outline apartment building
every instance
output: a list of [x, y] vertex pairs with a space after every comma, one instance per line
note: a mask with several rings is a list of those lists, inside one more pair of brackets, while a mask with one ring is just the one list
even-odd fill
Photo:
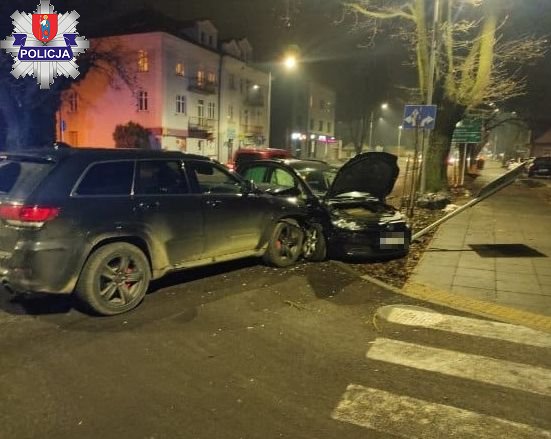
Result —
[[274, 106], [272, 143], [290, 148], [295, 156], [306, 158], [313, 158], [326, 159], [337, 158], [339, 141], [335, 138], [335, 116], [336, 94], [332, 89], [318, 82], [305, 78], [293, 77], [280, 79], [274, 83], [274, 95], [275, 99]]
[[269, 110], [266, 95], [269, 85], [269, 75], [251, 66], [252, 48], [246, 39], [219, 42], [217, 29], [208, 19], [187, 23], [177, 30], [139, 32], [94, 39], [92, 43], [96, 50], [117, 52], [124, 61], [130, 81], [125, 81], [118, 75], [100, 68], [91, 70], [85, 78], [65, 93], [58, 116], [60, 139], [75, 146], [92, 146], [115, 147], [113, 135], [116, 126], [134, 122], [146, 127], [150, 133], [150, 143], [154, 148], [184, 151], [216, 158], [223, 162], [227, 160], [233, 149], [242, 146], [264, 144], [269, 132]]

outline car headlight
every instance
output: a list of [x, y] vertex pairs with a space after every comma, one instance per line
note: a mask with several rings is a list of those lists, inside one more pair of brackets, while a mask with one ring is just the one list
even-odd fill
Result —
[[364, 229], [364, 226], [361, 225], [353, 221], [348, 220], [340, 218], [338, 219], [333, 219], [332, 222], [333, 226], [337, 227], [337, 228], [355, 231]]

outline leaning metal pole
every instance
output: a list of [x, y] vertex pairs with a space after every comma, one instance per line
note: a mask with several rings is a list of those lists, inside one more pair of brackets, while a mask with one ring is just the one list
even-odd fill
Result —
[[436, 227], [452, 218], [489, 197], [513, 183], [525, 167], [526, 162], [520, 164], [509, 172], [495, 179], [482, 188], [475, 198], [442, 218], [416, 233], [412, 234], [412, 241], [418, 240], [421, 237]]

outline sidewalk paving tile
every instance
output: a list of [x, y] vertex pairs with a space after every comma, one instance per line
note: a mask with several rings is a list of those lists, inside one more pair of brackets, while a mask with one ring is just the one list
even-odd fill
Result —
[[469, 297], [481, 300], [493, 300], [495, 297], [495, 291], [493, 290], [478, 288], [462, 286], [452, 286], [451, 291], [460, 295]]
[[483, 269], [475, 268], [457, 267], [455, 275], [463, 277], [464, 276], [468, 276], [473, 278], [487, 280], [491, 280], [496, 281], [496, 272], [492, 269], [487, 270]]
[[459, 261], [460, 255], [458, 252], [437, 252], [439, 251], [431, 252], [430, 250], [424, 253], [423, 260], [423, 265], [427, 265], [428, 267], [441, 266], [449, 266], [456, 267]]
[[537, 275], [540, 286], [544, 287], [549, 287], [550, 293], [551, 295], [551, 275], [542, 275], [538, 273]]
[[453, 281], [453, 286], [463, 286], [484, 289], [494, 289], [496, 284], [495, 279], [478, 278], [470, 276], [459, 276], [455, 275]]
[[536, 294], [541, 294], [542, 292], [541, 288], [539, 284], [535, 278], [523, 278], [516, 279], [516, 281], [510, 280], [496, 280], [496, 287], [498, 291], [514, 292]]

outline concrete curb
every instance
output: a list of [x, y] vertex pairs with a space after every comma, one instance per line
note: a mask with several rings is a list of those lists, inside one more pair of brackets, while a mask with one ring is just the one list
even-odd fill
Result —
[[483, 317], [528, 327], [537, 330], [551, 333], [551, 317], [546, 316], [501, 305], [486, 301], [478, 300], [461, 296], [421, 284], [407, 282], [404, 288], [400, 289], [368, 275], [363, 275], [347, 265], [338, 261], [331, 261], [345, 271], [378, 286], [394, 293], [426, 302], [451, 308], [460, 311], [469, 313]]

